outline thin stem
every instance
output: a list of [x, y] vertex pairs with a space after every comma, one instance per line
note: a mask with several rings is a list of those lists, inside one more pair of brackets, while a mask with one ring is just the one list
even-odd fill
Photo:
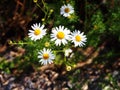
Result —
[[84, 25], [84, 29], [86, 32], [86, 28], [87, 24], [86, 26], [87, 22], [87, 5], [86, 7], [87, 3], [87, 0], [85, 0], [85, 20]]
[[19, 43], [13, 42], [8, 43], [11, 45], [23, 45], [28, 44], [32, 44], [34, 43], [30, 43], [24, 42], [26, 43], [22, 42], [17, 42]]
[[46, 5], [45, 4], [44, 0], [42, 0], [42, 2], [45, 10], [46, 9], [45, 13], [44, 11], [45, 15], [44, 18], [45, 20], [49, 18], [47, 17], [48, 13], [48, 9]]
[[37, 2], [36, 5], [45, 13], [46, 13]]
[[62, 50], [56, 50], [58, 51], [53, 51], [56, 52], [65, 52]]
[[64, 60], [66, 63], [66, 57], [64, 55]]
[[44, 0], [42, 0], [43, 5], [45, 8], [45, 5]]

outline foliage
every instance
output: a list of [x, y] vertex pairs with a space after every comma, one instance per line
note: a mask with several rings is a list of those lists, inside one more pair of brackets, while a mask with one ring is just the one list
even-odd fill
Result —
[[[23, 16], [27, 17], [25, 27], [27, 28], [22, 28], [25, 34], [23, 39], [22, 37], [22, 39], [18, 41], [14, 41], [14, 39], [11, 39], [11, 43], [8, 44], [12, 45], [16, 45], [23, 48], [26, 50], [22, 57], [18, 57], [13, 60], [12, 62], [8, 62], [4, 59], [0, 61], [0, 69], [10, 73], [11, 69], [18, 68], [19, 71], [27, 69], [30, 66], [35, 67], [33, 68], [37, 69], [43, 65], [39, 63], [40, 59], [38, 57], [38, 52], [44, 48], [49, 49], [51, 49], [54, 55], [55, 55], [55, 59], [53, 60], [53, 64], [58, 65], [65, 66], [65, 71], [70, 71], [76, 67], [77, 63], [83, 61], [88, 57], [83, 54], [79, 49], [85, 50], [89, 47], [93, 47], [95, 49], [93, 50], [98, 50], [100, 45], [102, 45], [105, 43], [107, 43], [104, 50], [100, 52], [99, 56], [95, 59], [94, 64], [102, 64], [106, 65], [110, 60], [111, 62], [111, 58], [114, 59], [120, 55], [119, 51], [117, 50], [120, 48], [119, 43], [120, 45], [120, 34], [119, 36], [120, 30], [120, 24], [119, 26], [120, 20], [120, 13], [119, 0], [114, 1], [114, 6], [110, 6], [112, 5], [111, 1], [101, 0], [101, 2], [99, 2], [99, 0], [94, 1], [88, 0], [81, 1], [81, 0], [33, 0], [27, 1], [26, 8], [30, 8], [29, 9], [25, 9], [24, 13], [20, 14], [21, 15], [17, 17]], [[55, 41], [51, 41], [51, 34], [54, 27], [57, 27], [61, 25], [69, 29], [71, 33], [75, 31], [76, 30], [80, 31], [82, 33], [83, 31], [87, 38], [87, 42], [82, 42], [86, 45], [81, 45], [85, 47], [77, 46], [77, 47], [70, 41], [69, 40], [67, 44], [57, 45], [56, 46]], [[42, 38], [38, 40], [31, 40], [31, 38], [28, 33], [29, 33], [31, 29], [30, 25], [31, 26], [36, 23], [40, 23], [41, 25], [45, 25], [46, 31], [47, 34]], [[64, 17], [64, 15], [60, 14], [60, 10], [61, 6], [66, 5], [69, 4], [74, 8], [74, 13], [70, 14], [70, 16]], [[114, 77], [108, 75], [109, 77], [108, 83], [112, 81], [115, 88], [117, 88], [117, 86], [114, 80]], [[69, 49], [73, 50], [71, 51], [73, 52], [69, 52], [68, 56], [65, 56], [65, 51]], [[106, 83], [102, 84], [101, 85], [101, 82], [97, 84], [102, 88], [106, 87]], [[73, 83], [77, 82], [77, 77], [75, 78], [70, 77], [73, 82]], [[85, 80], [87, 81], [83, 81], [83, 83], [90, 83], [90, 80]], [[82, 88], [82, 83], [81, 85], [77, 84], [77, 88]], [[2, 18], [4, 21], [7, 20], [3, 15], [0, 19]], [[78, 3], [81, 3], [82, 10], [80, 9]], [[0, 1], [0, 3], [4, 3], [6, 1], [2, 0], [4, 1]], [[20, 23], [18, 23], [18, 25], [22, 26], [24, 25]], [[19, 22], [23, 21], [21, 19], [17, 21]], [[22, 8], [21, 11], [18, 10], [19, 13], [22, 12]], [[77, 73], [81, 73], [78, 69]], [[102, 61], [100, 60], [105, 60], [106, 58], [106, 61]], [[15, 28], [17, 27], [12, 26]], [[21, 32], [20, 30], [18, 33]], [[31, 8], [33, 7], [34, 9]]]

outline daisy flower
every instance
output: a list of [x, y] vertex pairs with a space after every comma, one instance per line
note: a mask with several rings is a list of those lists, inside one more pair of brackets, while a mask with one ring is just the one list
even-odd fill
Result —
[[83, 31], [82, 33], [79, 31], [76, 30], [72, 32], [74, 33], [71, 34], [71, 41], [75, 44], [75, 48], [77, 46], [83, 47], [81, 46], [85, 45], [86, 39], [87, 41], [86, 35], [84, 35]]
[[70, 54], [71, 52], [72, 54], [72, 49], [68, 48], [70, 49], [66, 49], [65, 52], [64, 56], [65, 55], [67, 58]]
[[56, 46], [60, 46], [62, 43], [64, 45], [68, 43], [67, 41], [70, 40], [70, 29], [69, 31], [66, 27], [65, 29], [64, 26], [58, 26], [60, 27], [56, 27], [52, 29], [51, 40], [51, 41], [55, 41]]
[[70, 15], [70, 14], [74, 13], [74, 8], [69, 4], [65, 5], [63, 5], [60, 9], [60, 14], [64, 16], [65, 17], [69, 17]]
[[42, 38], [45, 34], [46, 36], [46, 29], [44, 29], [44, 25], [39, 24], [41, 23], [37, 24], [38, 23], [34, 24], [30, 27], [34, 30], [29, 30], [28, 36], [32, 39], [30, 40], [34, 40], [35, 41]]
[[52, 60], [56, 58], [55, 57], [51, 50], [52, 49], [45, 49], [45, 48], [39, 52], [38, 51], [38, 55], [39, 53], [38, 58], [40, 58], [39, 62], [41, 62], [41, 64], [45, 65], [50, 64], [54, 61]]

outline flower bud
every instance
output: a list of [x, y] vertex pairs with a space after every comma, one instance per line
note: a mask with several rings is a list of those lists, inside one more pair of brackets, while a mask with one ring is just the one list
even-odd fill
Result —
[[51, 14], [54, 10], [52, 9], [50, 9]]
[[71, 69], [71, 66], [67, 66], [66, 69], [68, 71], [72, 70]]
[[49, 47], [50, 45], [50, 43], [49, 42], [45, 42], [45, 47]]
[[38, 0], [33, 0], [34, 3], [37, 3]]
[[43, 18], [40, 20], [44, 22], [46, 20]]

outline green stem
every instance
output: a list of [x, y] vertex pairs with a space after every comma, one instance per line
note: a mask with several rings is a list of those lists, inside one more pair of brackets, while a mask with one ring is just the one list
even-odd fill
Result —
[[87, 0], [85, 0], [85, 17], [84, 28], [85, 32], [87, 28], [86, 29], [87, 19]]
[[46, 13], [38, 3], [36, 3], [37, 6], [45, 13]]
[[62, 50], [57, 50], [59, 51], [54, 51], [55, 53], [58, 52], [65, 52]]
[[66, 63], [66, 57], [64, 55], [64, 60]]
[[13, 42], [9, 44], [14, 45], [21, 45], [30, 44], [34, 44], [32, 43], [23, 43], [17, 42], [19, 43]]
[[44, 0], [42, 0], [42, 1], [44, 8], [45, 9], [47, 10], [43, 13], [45, 13], [44, 19], [47, 20], [48, 18], [47, 17], [48, 13], [48, 9], [46, 5], [45, 4]]
[[43, 5], [45, 8], [45, 5], [44, 0], [42, 0]]

